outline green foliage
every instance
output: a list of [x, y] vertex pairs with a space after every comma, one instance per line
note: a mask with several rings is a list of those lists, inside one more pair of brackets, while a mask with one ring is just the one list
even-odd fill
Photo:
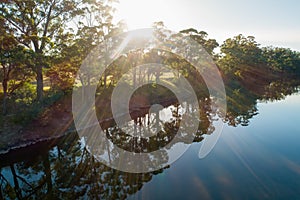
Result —
[[[36, 73], [37, 87], [37, 99], [41, 102], [43, 95], [43, 69], [53, 63], [50, 62], [56, 54], [60, 54], [65, 46], [69, 46], [69, 44], [74, 44], [74, 41], [79, 40], [77, 44], [79, 48], [76, 52], [77, 56], [86, 56], [86, 50], [90, 51], [93, 46], [96, 39], [102, 38], [109, 33], [104, 30], [111, 30], [112, 24], [112, 0], [106, 1], [66, 0], [47, 1], [37, 0], [13, 0], [11, 1], [1, 1], [0, 6], [0, 13], [1, 25], [5, 25], [9, 30], [9, 35], [19, 44], [31, 50], [33, 56], [32, 71]], [[76, 39], [72, 33], [74, 30], [67, 28], [68, 22], [73, 19], [76, 21], [78, 32]], [[80, 22], [87, 15], [87, 24]], [[98, 24], [91, 24], [95, 19]], [[70, 36], [74, 40], [70, 42]]]
[[[29, 80], [32, 75], [31, 69], [26, 66], [32, 62], [31, 53], [23, 46], [19, 45], [16, 39], [10, 33], [10, 29], [5, 23], [4, 19], [0, 18], [0, 24], [2, 25], [0, 28], [0, 79], [2, 83], [3, 92], [4, 94], [4, 98], [6, 99], [19, 88], [22, 87], [25, 82]], [[4, 113], [6, 113], [6, 105], [4, 101], [3, 106]]]
[[[33, 103], [33, 95], [41, 104], [43, 95], [43, 88], [44, 72], [47, 71], [55, 91], [61, 90], [66, 91], [72, 87], [75, 75], [83, 60], [94, 46], [95, 46], [109, 34], [116, 32], [120, 25], [116, 26], [112, 25], [113, 0], [104, 1], [68, 0], [46, 1], [36, 0], [20, 1], [22, 0], [0, 1], [0, 42], [1, 46], [0, 51], [0, 77], [4, 90], [4, 97], [3, 110], [7, 110], [6, 101], [13, 102], [19, 105], [13, 105], [15, 108], [22, 104], [29, 104]], [[32, 79], [35, 75], [37, 81], [36, 94], [29, 95], [27, 81]], [[68, 27], [70, 19], [76, 24], [76, 29]], [[24, 98], [19, 98], [18, 96], [24, 96]], [[14, 97], [10, 96], [14, 93]]]
[[[17, 114], [16, 121], [29, 121], [39, 115], [43, 110], [43, 105], [50, 105], [66, 92], [72, 89], [76, 74], [82, 63], [92, 49], [109, 37], [122, 31], [124, 26], [120, 24], [114, 25], [112, 21], [113, 17], [113, 1], [60, 0], [54, 1], [31, 0], [25, 1], [14, 0], [10, 1], [1, 1], [0, 6], [0, 40], [1, 44], [0, 59], [1, 65], [0, 78], [5, 89], [5, 95], [8, 100], [9, 105], [14, 114], [21, 108], [25, 111]], [[246, 37], [241, 34], [226, 40], [220, 47], [221, 54], [217, 56], [214, 51], [219, 45], [215, 39], [210, 39], [206, 32], [191, 28], [180, 31], [180, 33], [190, 37], [203, 47], [217, 62], [228, 86], [235, 88], [228, 92], [231, 104], [235, 105], [236, 99], [246, 100], [246, 97], [238, 93], [252, 87], [258, 82], [259, 77], [268, 76], [272, 79], [277, 79], [273, 74], [284, 72], [289, 75], [300, 75], [300, 53], [284, 48], [261, 48], [253, 36]], [[126, 72], [134, 66], [146, 63], [158, 63], [170, 66], [179, 72], [175, 76], [184, 76], [191, 83], [198, 96], [208, 95], [208, 91], [202, 78], [188, 62], [175, 56], [170, 53], [156, 50], [146, 52], [142, 51], [138, 52], [133, 51], [115, 60], [101, 78], [99, 91], [110, 90]], [[160, 69], [142, 74], [133, 69], [131, 84], [140, 81], [149, 81], [152, 77], [159, 79], [164, 72]], [[44, 71], [50, 79], [52, 92], [43, 101], [38, 97], [43, 89], [43, 79]], [[90, 76], [95, 70], [91, 68], [85, 72], [79, 74], [83, 86], [98, 82]], [[193, 56], [200, 56], [196, 45], [190, 48]], [[262, 86], [262, 92], [274, 81], [267, 79]], [[153, 25], [158, 30], [164, 29], [163, 22], [158, 22]], [[37, 87], [29, 83], [34, 75], [37, 80]], [[156, 31], [157, 36], [161, 38], [166, 36], [164, 31]], [[153, 96], [167, 92], [160, 87]], [[67, 26], [70, 20], [74, 21], [77, 26], [71, 27]], [[169, 80], [171, 85], [176, 83], [176, 78]], [[173, 36], [169, 41], [174, 42], [177, 38]], [[232, 111], [233, 115], [239, 115], [240, 113]], [[110, 46], [114, 46], [118, 43], [112, 42]], [[103, 46], [103, 53], [107, 46]], [[101, 59], [105, 60], [106, 54]], [[250, 80], [255, 84], [249, 84]], [[37, 103], [35, 99], [41, 100]], [[254, 103], [250, 101], [249, 105]], [[37, 92], [33, 91], [37, 88]]]
[[259, 44], [254, 40], [256, 39], [252, 36], [245, 37], [241, 34], [233, 38], [227, 39], [221, 46], [221, 56], [219, 60], [218, 59], [218, 64], [222, 69], [225, 73], [230, 74], [241, 73], [237, 71], [244, 69], [241, 69], [241, 65], [256, 66], [260, 66], [264, 64], [265, 63], [262, 51], [259, 47]]
[[12, 98], [13, 98], [16, 104], [16, 107], [20, 107], [20, 108], [27, 105], [32, 104], [36, 97], [35, 88], [35, 86], [29, 82], [25, 82], [22, 87], [15, 91]]
[[[43, 99], [43, 102], [33, 101], [29, 105], [26, 101], [25, 103], [24, 100], [18, 99], [19, 102], [16, 103], [16, 105], [19, 109], [22, 108], [22, 112], [17, 114], [13, 119], [14, 123], [19, 124], [24, 126], [26, 125], [34, 119], [38, 118], [43, 111], [48, 107], [49, 107], [65, 95], [63, 92], [54, 92], [56, 93], [51, 93]], [[33, 94], [35, 93], [30, 93]]]
[[74, 67], [69, 63], [59, 63], [51, 68], [46, 74], [50, 79], [51, 85], [52, 85], [52, 89], [56, 91], [58, 90], [67, 91], [71, 89], [72, 89], [74, 82], [77, 70], [78, 69]]
[[219, 45], [215, 39], [208, 39], [208, 34], [204, 31], [197, 31], [196, 29], [190, 28], [191, 29], [186, 29], [179, 32], [186, 35], [188, 35], [194, 40], [200, 44], [210, 55], [214, 55], [214, 49], [218, 47]]
[[4, 23], [10, 30], [10, 35], [20, 44], [31, 50], [33, 53], [33, 57], [34, 61], [32, 67], [34, 72], [36, 73], [37, 85], [36, 89], [37, 93], [37, 99], [41, 102], [43, 95], [43, 67], [47, 66], [47, 56], [54, 45], [53, 44], [53, 39], [58, 36], [63, 34], [66, 22], [74, 17], [78, 14], [77, 6], [82, 2], [78, 1], [71, 1], [67, 0], [51, 1], [29, 0], [25, 1], [17, 0], [5, 1], [0, 3], [0, 7], [1, 19], [4, 19]]
[[300, 74], [300, 53], [292, 50], [288, 48], [270, 47], [265, 47], [267, 48], [263, 48], [263, 53], [267, 61], [268, 65], [269, 66], [274, 70], [285, 72], [293, 73], [297, 73]]

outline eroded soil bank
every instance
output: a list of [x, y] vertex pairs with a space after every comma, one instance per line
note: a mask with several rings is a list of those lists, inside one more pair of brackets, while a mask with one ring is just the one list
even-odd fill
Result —
[[0, 133], [0, 154], [5, 154], [11, 150], [21, 148], [44, 141], [50, 140], [56, 138], [62, 137], [68, 130], [70, 128], [73, 121], [72, 112], [72, 104], [70, 96], [65, 96], [50, 107], [45, 109], [43, 113], [36, 119], [32, 120], [27, 126], [23, 127], [16, 125], [6, 124], [3, 129]]
[[[0, 133], [0, 156], [14, 150], [22, 149], [35, 144], [48, 142], [50, 141], [54, 142], [67, 135], [71, 132], [75, 131], [72, 112], [72, 98], [70, 94], [69, 96], [65, 96], [59, 100], [50, 107], [45, 109], [43, 113], [36, 119], [32, 121], [25, 127], [15, 125], [13, 126], [7, 124]], [[115, 123], [110, 110], [110, 101], [102, 99], [101, 102], [95, 103], [102, 106], [96, 109], [99, 121], [102, 128], [109, 127]], [[129, 109], [130, 114], [133, 119], [147, 114], [151, 105], [150, 101], [144, 98], [136, 98], [130, 102]], [[177, 102], [177, 100], [172, 97], [167, 97], [169, 98], [157, 99], [155, 101], [165, 107]]]

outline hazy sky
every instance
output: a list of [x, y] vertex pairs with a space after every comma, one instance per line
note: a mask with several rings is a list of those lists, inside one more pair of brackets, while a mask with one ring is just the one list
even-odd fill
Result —
[[153, 22], [158, 21], [163, 21], [168, 29], [176, 31], [192, 27], [197, 29], [206, 31], [209, 35], [209, 37], [217, 39], [220, 44], [227, 38], [232, 37], [240, 33], [244, 35], [250, 35], [255, 36], [257, 41], [264, 46], [272, 45], [277, 46], [288, 47], [292, 49], [300, 51], [300, 0], [253, 0], [249, 1], [241, 0], [120, 0], [120, 3], [117, 5], [116, 20], [124, 19], [127, 23], [129, 29], [145, 28], [150, 27]]

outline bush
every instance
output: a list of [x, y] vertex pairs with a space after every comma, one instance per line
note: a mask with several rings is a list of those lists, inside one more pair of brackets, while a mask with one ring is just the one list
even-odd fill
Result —
[[23, 86], [18, 89], [13, 93], [12, 98], [16, 104], [17, 107], [20, 107], [25, 106], [29, 104], [33, 103], [33, 102], [36, 98], [36, 89], [34, 85], [29, 82], [25, 82]]
[[44, 98], [42, 103], [35, 101], [34, 101], [30, 104], [25, 104], [23, 108], [22, 107], [22, 112], [16, 114], [13, 121], [14, 121], [14, 123], [23, 125], [23, 126], [27, 124], [33, 120], [38, 118], [40, 115], [45, 109], [53, 104], [61, 98], [64, 94], [63, 92], [56, 92], [54, 93], [50, 93], [46, 96]]

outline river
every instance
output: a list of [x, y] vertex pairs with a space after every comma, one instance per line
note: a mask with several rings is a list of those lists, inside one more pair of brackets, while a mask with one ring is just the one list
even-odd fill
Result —
[[[236, 116], [230, 120], [224, 120], [224, 125], [221, 136], [213, 150], [204, 159], [199, 159], [198, 153], [201, 146], [204, 133], [214, 134], [213, 123], [206, 124], [204, 119], [202, 133], [198, 135], [190, 147], [178, 160], [162, 169], [151, 172], [137, 174], [133, 173], [122, 172], [108, 167], [95, 159], [84, 146], [85, 142], [74, 133], [57, 141], [50, 141], [15, 151], [9, 154], [0, 156], [0, 185], [1, 197], [5, 199], [38, 199], [47, 197], [51, 199], [97, 198], [104, 199], [122, 199], [126, 198], [133, 199], [300, 199], [300, 158], [299, 154], [300, 146], [300, 94], [296, 93], [279, 100], [257, 101], [249, 114]], [[111, 140], [118, 143], [119, 139], [113, 139], [113, 133], [108, 132]], [[177, 125], [171, 126], [170, 130], [176, 130]], [[146, 147], [140, 146], [140, 151], [144, 148], [149, 151]], [[125, 144], [124, 148], [129, 148]]]

